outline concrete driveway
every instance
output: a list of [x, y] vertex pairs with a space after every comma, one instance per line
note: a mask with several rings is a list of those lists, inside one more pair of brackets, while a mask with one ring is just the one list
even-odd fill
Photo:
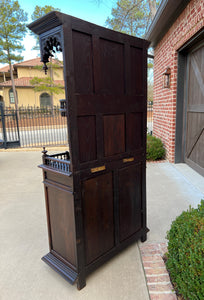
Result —
[[[52, 300], [76, 300], [81, 299], [96, 300], [149, 300], [149, 295], [139, 249], [137, 242], [90, 275], [87, 279], [87, 286], [80, 291], [72, 286], [39, 259], [48, 252], [48, 242], [43, 187], [41, 170], [36, 166], [42, 162], [40, 150], [36, 152], [28, 152], [0, 151], [0, 184], [1, 188], [0, 201], [0, 300], [31, 300], [35, 299]], [[148, 226], [150, 230], [147, 243], [154, 241], [165, 241], [166, 232], [169, 228], [172, 220], [191, 204], [196, 205], [203, 196], [204, 178], [193, 172], [194, 183], [191, 179], [191, 169], [185, 166], [177, 166], [167, 163], [148, 163], [147, 168], [147, 193], [148, 215]]]
[[192, 169], [187, 164], [171, 164], [166, 162], [164, 163], [147, 163], [147, 210], [148, 220], [147, 222], [150, 229], [147, 242], [153, 242], [157, 241], [160, 242], [165, 241], [166, 233], [170, 228], [172, 221], [183, 211], [188, 209], [190, 205], [196, 208], [201, 199], [204, 199], [204, 178]]

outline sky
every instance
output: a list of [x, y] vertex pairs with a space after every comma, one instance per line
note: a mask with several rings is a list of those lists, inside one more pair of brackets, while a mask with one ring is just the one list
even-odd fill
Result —
[[[107, 17], [111, 15], [111, 10], [117, 0], [99, 0], [101, 1], [95, 0], [58, 0], [60, 1], [52, 0], [18, 0], [21, 7], [24, 11], [28, 13], [28, 23], [32, 23], [31, 17], [36, 5], [40, 6], [42, 7], [46, 5], [50, 5], [56, 8], [58, 8], [64, 13], [96, 24], [101, 26], [105, 26], [105, 22]], [[39, 51], [32, 50], [32, 48], [35, 44], [34, 38], [28, 33], [24, 39], [22, 44], [24, 45], [25, 51], [22, 52], [22, 56], [24, 56], [24, 60], [28, 60], [39, 56]], [[0, 65], [0, 67], [4, 65]]]

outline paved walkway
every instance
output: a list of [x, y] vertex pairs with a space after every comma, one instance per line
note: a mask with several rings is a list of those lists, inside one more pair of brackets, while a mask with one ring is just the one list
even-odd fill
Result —
[[[203, 196], [200, 186], [204, 186], [202, 177], [198, 177], [194, 171], [194, 184], [185, 173], [185, 164], [182, 169], [167, 163], [147, 164], [147, 191], [148, 225], [150, 229], [147, 242], [143, 244], [136, 243], [115, 257], [90, 275], [87, 279], [87, 286], [79, 292], [75, 286], [69, 285], [65, 280], [39, 259], [48, 252], [48, 244], [46, 220], [41, 170], [36, 167], [41, 163], [41, 152], [11, 152], [0, 151], [0, 183], [1, 187], [0, 204], [0, 300], [37, 300], [41, 299], [46, 300], [81, 300], [141, 300], [160, 299], [158, 295], [154, 293], [154, 299], [147, 275], [147, 282], [145, 275], [153, 265], [148, 265], [150, 261], [144, 262], [144, 268], [141, 259], [151, 245], [156, 244], [166, 243], [165, 236], [173, 219], [191, 204], [196, 205]], [[140, 254], [139, 246], [144, 247]]]
[[148, 218], [147, 222], [150, 229], [148, 236], [148, 242], [165, 242], [166, 232], [170, 229], [171, 223], [181, 212], [189, 208], [190, 205], [196, 208], [201, 199], [204, 199], [204, 178], [185, 164], [171, 164], [166, 162], [164, 163], [147, 163], [147, 212]]

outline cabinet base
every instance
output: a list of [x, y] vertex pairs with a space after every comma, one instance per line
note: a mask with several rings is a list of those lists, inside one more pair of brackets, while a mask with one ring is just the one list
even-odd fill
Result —
[[107, 261], [127, 247], [140, 239], [141, 239], [142, 242], [146, 241], [147, 237], [147, 233], [149, 230], [146, 226], [145, 228], [129, 238], [108, 252], [101, 256], [93, 262], [85, 267], [84, 268], [81, 273], [78, 273], [69, 267], [55, 256], [51, 253], [49, 253], [43, 257], [42, 258], [43, 261], [48, 264], [51, 268], [57, 272], [66, 280], [73, 285], [75, 283], [77, 283], [77, 287], [79, 291], [80, 290], [86, 285], [86, 276], [92, 272]]
[[78, 279], [78, 275], [77, 273], [62, 262], [52, 254], [50, 253], [49, 253], [43, 257], [42, 256], [42, 260], [46, 263], [53, 269], [57, 272], [66, 280], [73, 285], [76, 281]]

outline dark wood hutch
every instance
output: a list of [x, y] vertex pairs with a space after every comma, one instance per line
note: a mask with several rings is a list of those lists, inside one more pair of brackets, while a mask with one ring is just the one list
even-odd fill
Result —
[[86, 276], [91, 272], [124, 248], [139, 239], [145, 242], [148, 229], [146, 225], [146, 116], [147, 54], [148, 42], [144, 40], [113, 31], [58, 12], [52, 12], [27, 26], [40, 37], [41, 57], [46, 71], [46, 65], [53, 50], [63, 52], [66, 105], [67, 109], [63, 113], [67, 117], [69, 152], [50, 155], [44, 149], [42, 166], [44, 181], [50, 253], [41, 258], [49, 265], [71, 283], [77, 282], [78, 290], [86, 285]]

